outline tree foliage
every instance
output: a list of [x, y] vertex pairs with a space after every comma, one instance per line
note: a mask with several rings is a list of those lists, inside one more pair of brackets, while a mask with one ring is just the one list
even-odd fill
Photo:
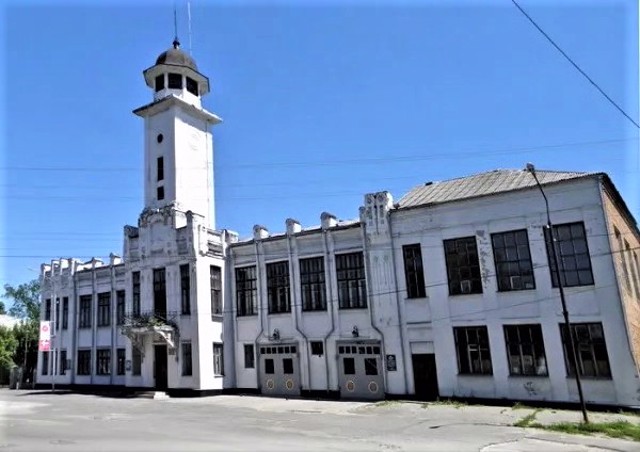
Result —
[[18, 341], [15, 337], [14, 333], [12, 329], [4, 326], [0, 326], [0, 368], [7, 369], [14, 365], [14, 356], [18, 345]]
[[6, 314], [6, 311], [4, 303], [1, 300], [0, 303], [0, 315], [5, 314]]
[[37, 322], [40, 317], [40, 285], [38, 280], [33, 280], [29, 282], [21, 284], [15, 287], [5, 283], [3, 298], [11, 301], [12, 305], [9, 310], [9, 314], [16, 317], [30, 321]]

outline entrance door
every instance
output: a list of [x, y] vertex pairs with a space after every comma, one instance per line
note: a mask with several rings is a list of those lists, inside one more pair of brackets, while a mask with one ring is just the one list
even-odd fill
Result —
[[355, 399], [382, 399], [384, 395], [384, 373], [380, 342], [357, 341], [355, 342], [338, 342], [338, 373], [341, 397]]
[[155, 356], [154, 363], [155, 389], [162, 390], [167, 389], [168, 384], [167, 365], [167, 345], [155, 345], [154, 348]]
[[300, 379], [298, 349], [297, 345], [260, 346], [260, 356], [261, 390], [263, 394], [274, 395], [286, 395], [295, 396], [300, 395]]
[[413, 354], [412, 357], [415, 392], [416, 397], [420, 400], [435, 400], [439, 397], [435, 356], [434, 354]]

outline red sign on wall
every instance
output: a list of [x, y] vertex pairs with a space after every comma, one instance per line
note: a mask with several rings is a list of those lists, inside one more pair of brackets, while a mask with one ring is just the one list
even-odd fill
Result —
[[46, 351], [46, 352], [50, 351], [51, 342], [50, 341], [51, 337], [50, 326], [50, 321], [41, 321], [40, 324], [39, 348], [39, 351]]

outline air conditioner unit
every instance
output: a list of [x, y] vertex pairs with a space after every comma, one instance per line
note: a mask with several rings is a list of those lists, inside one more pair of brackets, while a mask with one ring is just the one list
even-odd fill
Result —
[[460, 289], [462, 294], [470, 294], [472, 289], [472, 285], [470, 280], [461, 280], [460, 283]]
[[520, 290], [523, 288], [522, 284], [522, 280], [521, 276], [510, 276], [509, 280], [510, 284], [510, 289], [513, 290]]

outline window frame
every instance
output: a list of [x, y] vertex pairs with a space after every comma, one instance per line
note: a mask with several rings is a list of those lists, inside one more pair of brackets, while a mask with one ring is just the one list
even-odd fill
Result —
[[77, 349], [77, 358], [76, 375], [81, 376], [88, 376], [92, 375], [92, 349]]
[[69, 307], [69, 297], [63, 297], [62, 300], [62, 327], [63, 331], [68, 329]]
[[141, 376], [142, 372], [142, 354], [138, 348], [134, 346], [132, 348], [131, 371], [132, 376]]
[[160, 201], [165, 199], [165, 193], [164, 186], [158, 186], [156, 196], [158, 201]]
[[210, 268], [210, 292], [211, 314], [212, 320], [219, 320], [223, 315], [222, 281], [222, 270], [219, 266], [211, 265]]
[[368, 305], [367, 280], [365, 260], [363, 251], [335, 254], [336, 274], [337, 289], [338, 293], [339, 309], [367, 309]]
[[121, 375], [125, 375], [126, 371], [126, 349], [124, 348], [117, 348], [116, 351], [116, 362], [117, 360], [116, 369], [116, 375], [121, 376]]
[[199, 96], [199, 85], [197, 81], [187, 76], [186, 77], [186, 81], [185, 86], [186, 84], [186, 90], [190, 93], [196, 96]]
[[[504, 337], [510, 376], [521, 376], [528, 377], [532, 376], [547, 377], [549, 376], [543, 333], [541, 324], [509, 324], [503, 326]], [[515, 364], [512, 360], [513, 355], [511, 346], [517, 347], [520, 364], [520, 372], [514, 372]], [[525, 372], [525, 356], [531, 356], [531, 370]], [[515, 342], [512, 339], [514, 335], [510, 334], [510, 330], [514, 332], [517, 337]], [[544, 365], [544, 371], [539, 373], [538, 369]], [[531, 353], [524, 353], [528, 346]], [[537, 364], [541, 358], [544, 364]], [[536, 339], [540, 339], [540, 343], [536, 343]], [[533, 337], [539, 334], [539, 337]]]
[[189, 376], [193, 376], [193, 362], [192, 345], [191, 341], [182, 341], [181, 344], [181, 359], [182, 363], [181, 368], [181, 377]]
[[[459, 326], [453, 327], [454, 338], [458, 367], [458, 375], [481, 376], [489, 376], [493, 375], [493, 367], [488, 329], [486, 325], [470, 325], [468, 326]], [[480, 371], [474, 370], [474, 360], [471, 353], [477, 353], [480, 366]], [[470, 343], [469, 332], [474, 332], [477, 339], [477, 343]], [[463, 356], [467, 359], [466, 366], [463, 366], [461, 351], [462, 346], [466, 346]], [[483, 364], [487, 359], [489, 362], [489, 369], [484, 369]], [[461, 340], [459, 332], [464, 333], [464, 343]], [[480, 332], [484, 334], [484, 338], [480, 337]], [[476, 350], [471, 350], [472, 346]]]
[[97, 294], [97, 327], [107, 327], [111, 326], [111, 292], [102, 292]]
[[168, 73], [167, 76], [167, 87], [170, 89], [183, 89], [183, 75], [178, 73]]
[[[443, 245], [445, 256], [445, 262], [447, 273], [449, 296], [453, 296], [479, 294], [483, 294], [482, 277], [476, 235], [443, 240]], [[463, 285], [463, 281], [469, 281], [470, 290], [466, 292], [462, 289]], [[468, 277], [462, 277], [463, 273], [468, 274]], [[459, 261], [467, 261], [464, 265]]]
[[96, 376], [107, 376], [111, 375], [111, 348], [97, 348], [96, 351]]
[[257, 287], [258, 283], [257, 278], [257, 265], [251, 266], [235, 267], [235, 285], [236, 307], [236, 313], [237, 317], [252, 316], [258, 314], [258, 310]]
[[78, 300], [78, 328], [83, 329], [92, 328], [92, 316], [93, 295], [87, 294], [83, 295], [79, 295]]
[[191, 315], [191, 309], [191, 267], [189, 263], [185, 264], [181, 264], [179, 267], [180, 286], [181, 292], [181, 315]]
[[45, 376], [49, 375], [50, 357], [50, 352], [48, 351], [42, 351], [42, 362], [41, 375]]
[[123, 325], [124, 323], [126, 304], [126, 291], [123, 289], [116, 291], [116, 325]]
[[[579, 221], [552, 225], [554, 226], [550, 236], [550, 230], [546, 226], [543, 230], [545, 244], [547, 252], [551, 282], [553, 288], [558, 288], [558, 274], [553, 257], [553, 252], [551, 247], [555, 245], [550, 240], [554, 235], [557, 239], [556, 245], [557, 257], [562, 269], [561, 274], [563, 279], [562, 283], [563, 287], [572, 287], [589, 286], [595, 284], [591, 259], [584, 221]], [[573, 227], [579, 228], [583, 237], [577, 237], [584, 239], [584, 251], [580, 253], [575, 253], [575, 246], [573, 234]], [[586, 256], [588, 264], [588, 269], [585, 267], [578, 268], [576, 256]], [[576, 270], [566, 270], [564, 261], [570, 257], [574, 259]], [[566, 274], [570, 271], [576, 273], [578, 283], [568, 284]], [[560, 232], [566, 230], [568, 227], [571, 237], [569, 241], [566, 240], [560, 241]], [[574, 252], [570, 255], [565, 255], [563, 249], [567, 249], [562, 244], [567, 242], [571, 243], [571, 247]], [[580, 283], [580, 271], [589, 276], [590, 282]]]
[[272, 262], [265, 264], [266, 272], [268, 310], [268, 314], [285, 314], [291, 312], [290, 268], [288, 259], [282, 261]]
[[324, 256], [317, 256], [315, 257], [299, 258], [299, 264], [302, 312], [323, 311], [327, 310], [326, 280], [325, 261]]
[[426, 289], [424, 273], [424, 265], [422, 255], [422, 245], [419, 243], [414, 243], [412, 244], [407, 244], [402, 246], [406, 291], [407, 299], [415, 299], [426, 298]]
[[[578, 365], [581, 369], [580, 378], [612, 380], [611, 363], [605, 337], [603, 322], [581, 322], [579, 323], [571, 323], [570, 326], [573, 337], [576, 350], [576, 357], [578, 361]], [[574, 377], [575, 373], [569, 341], [566, 334], [566, 327], [564, 323], [560, 323], [559, 326], [565, 361], [565, 369], [568, 377]], [[590, 352], [594, 371], [594, 375], [586, 375], [584, 365], [584, 351]], [[606, 372], [600, 372], [598, 363], [599, 361], [596, 356], [596, 347], [600, 348], [606, 358]], [[584, 341], [584, 335], [578, 333], [577, 328], [586, 328], [589, 337], [587, 342]], [[592, 327], [595, 329], [599, 328], [599, 337], [594, 341], [592, 331]], [[582, 345], [587, 345], [589, 349], [585, 350]]]
[[254, 344], [243, 344], [244, 346], [244, 368], [247, 369], [254, 369], [255, 367], [255, 349]]
[[67, 365], [67, 351], [66, 349], [62, 349], [61, 351], [60, 349], [59, 362], [59, 374], [62, 375], [66, 375]]
[[164, 89], [165, 89], [165, 75], [164, 73], [155, 77], [154, 88], [155, 88], [155, 92], [158, 92]]
[[163, 156], [158, 156], [156, 160], [157, 168], [157, 172], [156, 177], [157, 175], [157, 181], [159, 182], [164, 180], [164, 160]]
[[213, 368], [214, 376], [224, 376], [224, 356], [223, 343], [213, 342], [212, 346], [213, 350]]
[[141, 305], [141, 271], [133, 271], [132, 274], [132, 315], [136, 316], [140, 315]]
[[[526, 290], [535, 290], [536, 288], [529, 238], [527, 228], [505, 231], [490, 234], [495, 268], [496, 284], [499, 292], [508, 292]], [[514, 287], [514, 277], [523, 282], [521, 287]], [[509, 238], [512, 243], [506, 243]], [[497, 243], [499, 239], [502, 243]], [[530, 287], [526, 287], [529, 283]]]

